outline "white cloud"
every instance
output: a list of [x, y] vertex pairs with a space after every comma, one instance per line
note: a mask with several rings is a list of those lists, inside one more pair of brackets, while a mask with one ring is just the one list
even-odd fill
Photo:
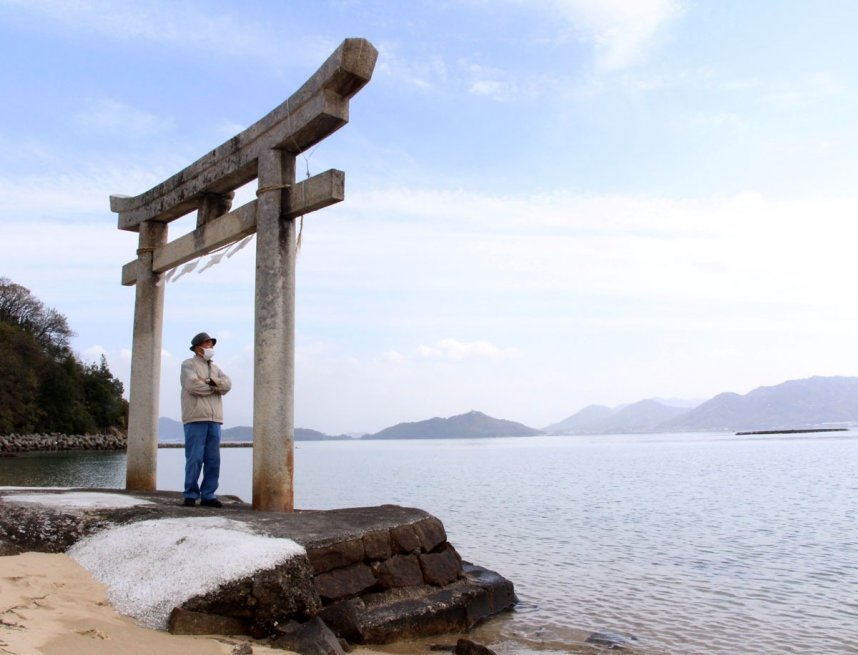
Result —
[[383, 360], [395, 364], [402, 364], [408, 361], [408, 357], [398, 352], [394, 351], [388, 351], [383, 354]]
[[111, 213], [109, 205], [109, 195], [119, 193], [133, 195], [145, 191], [169, 176], [171, 164], [177, 169], [182, 168], [175, 154], [166, 154], [160, 162], [152, 165], [132, 159], [115, 158], [108, 160], [83, 163], [69, 162], [61, 168], [45, 174], [20, 174], [0, 171], [0, 197], [4, 198], [2, 214], [20, 219], [38, 220], [55, 219], [66, 220], [83, 215], [108, 217], [116, 230], [115, 214]]
[[486, 341], [480, 341], [464, 342], [453, 338], [441, 339], [432, 346], [421, 345], [417, 349], [417, 355], [422, 358], [429, 359], [439, 359], [453, 361], [462, 361], [468, 359], [503, 359], [517, 356], [518, 352], [514, 349], [504, 349]]
[[509, 80], [509, 76], [500, 70], [470, 63], [467, 67], [471, 80], [468, 89], [471, 94], [485, 96], [500, 101], [504, 100], [516, 95], [517, 90], [514, 83]]
[[509, 84], [495, 80], [477, 80], [472, 82], [469, 88], [470, 92], [476, 95], [481, 95], [490, 97], [496, 100], [502, 100], [509, 94], [510, 86]]
[[102, 356], [107, 357], [107, 351], [102, 345], [94, 345], [85, 349], [82, 354], [84, 361], [97, 363]]
[[735, 112], [699, 112], [682, 122], [694, 128], [718, 128], [743, 129], [749, 126], [748, 121], [741, 115]]
[[87, 131], [103, 133], [120, 133], [127, 136], [146, 136], [170, 129], [173, 125], [173, 118], [166, 118], [155, 115], [130, 106], [118, 100], [111, 98], [102, 98], [85, 100], [84, 105], [74, 114], [74, 123]]
[[429, 92], [443, 86], [447, 79], [447, 66], [440, 56], [407, 59], [399, 54], [399, 45], [390, 41], [377, 44], [379, 52], [379, 57], [375, 72], [389, 77], [398, 82], [403, 83], [420, 91]]
[[834, 238], [858, 211], [858, 199], [777, 199], [757, 194], [691, 199], [637, 196], [598, 196], [563, 192], [548, 194], [498, 195], [398, 187], [352, 196], [347, 210], [326, 222], [325, 231], [313, 235], [314, 246], [301, 253], [306, 278], [331, 289], [347, 278], [351, 289], [448, 290], [459, 297], [465, 293], [479, 294], [497, 291], [612, 294], [641, 298], [666, 297], [729, 302], [783, 301], [808, 303], [814, 306], [839, 298], [844, 290], [830, 281], [849, 277], [850, 240]]
[[[103, 0], [31, 0], [14, 5], [17, 14], [37, 16], [43, 29], [61, 29], [63, 34], [74, 33], [90, 34], [103, 38], [156, 43], [182, 50], [203, 53], [209, 56], [247, 57], [271, 65], [287, 60], [304, 59], [315, 61], [319, 44], [315, 40], [302, 37], [283, 39], [281, 34], [252, 15], [248, 18], [236, 11], [211, 11], [206, 4], [179, 3], [154, 0], [144, 3]], [[284, 48], [289, 48], [289, 57], [284, 56]], [[327, 47], [327, 54], [331, 51], [334, 44]]]
[[847, 94], [849, 90], [849, 86], [833, 73], [822, 71], [784, 82], [768, 85], [762, 91], [761, 96], [774, 110], [788, 110], [805, 109], [812, 105], [820, 103], [829, 103]]
[[657, 34], [670, 22], [681, 16], [683, 9], [678, 0], [554, 0], [551, 5], [554, 11], [571, 25], [573, 29], [595, 45], [600, 67], [607, 70], [618, 70], [639, 62], [647, 52]]

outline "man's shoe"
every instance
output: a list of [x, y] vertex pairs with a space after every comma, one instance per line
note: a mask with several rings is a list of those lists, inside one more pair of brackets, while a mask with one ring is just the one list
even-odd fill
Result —
[[183, 506], [189, 507], [191, 506], [195, 506], [197, 501], [193, 498], [189, 498], [185, 497], [183, 502]]
[[224, 505], [216, 498], [211, 499], [205, 499], [201, 500], [200, 505], [208, 507], [220, 508]]

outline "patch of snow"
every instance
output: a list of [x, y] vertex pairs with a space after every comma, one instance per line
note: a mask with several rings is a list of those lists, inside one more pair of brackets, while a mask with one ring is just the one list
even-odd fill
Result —
[[131, 616], [147, 628], [164, 629], [173, 608], [194, 597], [206, 594], [231, 581], [249, 576], [259, 571], [273, 568], [296, 556], [307, 554], [304, 548], [290, 539], [269, 537], [254, 533], [247, 525], [221, 517], [193, 517], [178, 519], [157, 519], [108, 529], [79, 541], [66, 553], [108, 588], [108, 599], [120, 613]]
[[116, 509], [151, 504], [150, 501], [141, 499], [126, 495], [101, 492], [84, 492], [58, 493], [21, 494], [0, 496], [1, 500], [11, 503], [20, 503], [37, 504], [59, 508], [74, 509]]

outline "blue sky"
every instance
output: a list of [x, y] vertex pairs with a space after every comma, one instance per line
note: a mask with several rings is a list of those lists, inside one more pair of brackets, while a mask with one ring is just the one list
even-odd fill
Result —
[[[351, 102], [350, 123], [298, 161], [301, 175], [338, 167], [346, 172], [346, 202], [306, 217], [298, 267], [296, 424], [330, 433], [375, 431], [395, 423], [478, 410], [540, 428], [593, 403], [615, 405], [654, 396], [698, 399], [812, 375], [857, 375], [853, 346], [858, 325], [854, 264], [858, 168], [858, 41], [858, 7], [852, 2], [638, 0], [241, 2], [129, 2], [0, 0], [0, 274], [21, 284], [69, 318], [77, 352], [90, 361], [104, 353], [115, 373], [128, 382], [134, 291], [119, 284], [121, 266], [135, 257], [136, 234], [119, 231], [107, 197], [144, 192], [260, 118], [294, 92], [347, 36], [367, 37], [381, 52], [373, 79]], [[202, 329], [218, 336], [217, 361], [235, 380], [227, 400], [226, 425], [250, 424], [252, 415], [253, 247], [215, 267], [167, 285], [160, 413], [178, 418], [178, 371], [192, 335]], [[170, 224], [171, 239], [193, 228], [191, 217]], [[236, 204], [253, 197], [245, 188]]]

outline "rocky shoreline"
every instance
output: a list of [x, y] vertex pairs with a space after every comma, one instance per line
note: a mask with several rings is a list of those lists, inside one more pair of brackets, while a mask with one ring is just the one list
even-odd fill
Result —
[[70, 435], [58, 433], [40, 434], [14, 434], [0, 436], [0, 454], [9, 454], [33, 452], [48, 452], [86, 450], [125, 450], [127, 443], [126, 435], [116, 432], [109, 434], [85, 435]]

